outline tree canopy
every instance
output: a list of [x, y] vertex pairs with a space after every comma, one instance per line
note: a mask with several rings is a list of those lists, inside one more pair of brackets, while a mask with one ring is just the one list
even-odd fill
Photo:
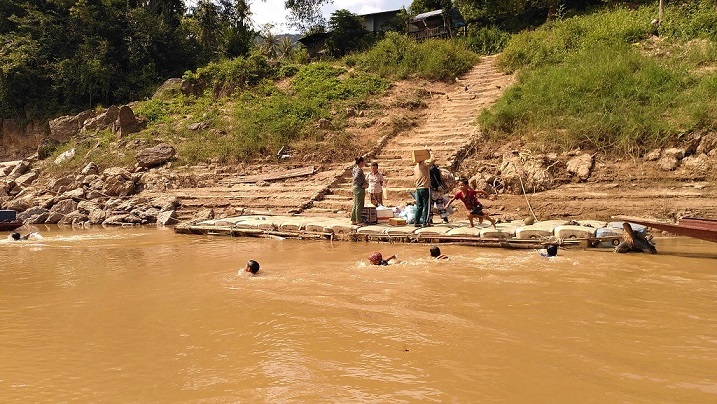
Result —
[[201, 0], [194, 9], [186, 10], [183, 0], [75, 0], [53, 1], [31, 0], [0, 0], [0, 71], [0, 118], [13, 117], [23, 119], [85, 109], [100, 104], [107, 105], [141, 98], [148, 95], [166, 78], [179, 76], [185, 71], [219, 58], [248, 54], [256, 35], [251, 28], [249, 5], [245, 0]]

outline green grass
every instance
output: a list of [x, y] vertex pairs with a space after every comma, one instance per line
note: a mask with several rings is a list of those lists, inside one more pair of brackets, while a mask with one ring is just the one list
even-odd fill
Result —
[[434, 39], [420, 42], [394, 32], [386, 34], [386, 37], [366, 52], [350, 55], [345, 58], [346, 64], [363, 71], [375, 73], [383, 77], [394, 79], [406, 79], [412, 77], [417, 77], [432, 80], [451, 80], [469, 70], [478, 60], [478, 55], [469, 50], [465, 42]]
[[[518, 137], [529, 143], [554, 149], [571, 149], [577, 147], [634, 154], [639, 154], [651, 148], [675, 143], [680, 136], [691, 131], [717, 128], [717, 75], [714, 70], [717, 54], [716, 46], [709, 38], [711, 31], [692, 28], [679, 31], [674, 21], [668, 30], [663, 24], [660, 37], [653, 37], [654, 29], [650, 24], [653, 8], [643, 7], [636, 10], [615, 9], [550, 23], [536, 30], [519, 34], [511, 39], [500, 60], [507, 71], [518, 71], [518, 83], [509, 89], [489, 111], [482, 113], [478, 120], [487, 136], [495, 140], [506, 140]], [[685, 25], [696, 24], [692, 19], [681, 18]], [[674, 15], [680, 10], [671, 8], [666, 16]], [[691, 32], [675, 37], [667, 34], [677, 32]]]
[[[300, 67], [292, 79], [289, 88], [281, 89], [271, 82], [267, 82], [237, 94], [226, 102], [224, 116], [217, 119], [214, 126], [220, 129], [201, 136], [188, 136], [180, 146], [180, 154], [186, 162], [191, 163], [217, 157], [223, 161], [243, 161], [261, 156], [272, 155], [282, 146], [310, 142], [322, 142], [324, 131], [316, 128], [316, 122], [322, 118], [331, 118], [334, 131], [341, 132], [345, 124], [345, 107], [363, 107], [371, 96], [383, 93], [390, 86], [389, 82], [375, 75], [359, 72], [349, 72], [345, 69], [325, 63], [316, 63]], [[336, 115], [331, 114], [331, 110], [338, 111]]]

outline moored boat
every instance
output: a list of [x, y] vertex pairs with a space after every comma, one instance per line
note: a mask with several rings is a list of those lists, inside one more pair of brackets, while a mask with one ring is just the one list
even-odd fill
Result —
[[615, 219], [623, 220], [647, 226], [652, 228], [669, 232], [676, 234], [713, 242], [717, 242], [717, 220], [698, 218], [682, 218], [677, 223], [665, 222], [649, 219], [635, 217], [621, 216], [616, 216]]
[[11, 231], [16, 229], [22, 226], [23, 222], [17, 219], [17, 212], [13, 210], [0, 210], [0, 231]]

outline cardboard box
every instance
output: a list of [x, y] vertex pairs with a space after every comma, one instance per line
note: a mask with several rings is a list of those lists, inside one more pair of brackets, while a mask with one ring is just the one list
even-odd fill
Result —
[[430, 158], [430, 151], [425, 149], [420, 149], [418, 150], [413, 150], [412, 153], [413, 162], [416, 163], [427, 160]]
[[369, 207], [364, 207], [362, 212], [362, 216], [365, 221], [370, 224], [376, 224], [378, 221], [376, 208], [371, 206], [367, 206]]
[[388, 222], [388, 220], [394, 216], [392, 210], [390, 209], [377, 209], [377, 218], [379, 222]]
[[389, 219], [389, 225], [394, 226], [405, 226], [407, 223], [405, 219], [401, 218], [394, 217]]

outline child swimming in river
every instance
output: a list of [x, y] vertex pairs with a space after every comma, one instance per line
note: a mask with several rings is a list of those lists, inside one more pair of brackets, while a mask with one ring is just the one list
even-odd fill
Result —
[[384, 260], [382, 254], [379, 252], [374, 252], [368, 257], [371, 264], [373, 265], [377, 265], [384, 266], [389, 265], [389, 261], [397, 259], [396, 255], [392, 255], [388, 258]]
[[[248, 272], [252, 274], [250, 275], [256, 275], [260, 269], [260, 265], [257, 261], [253, 260], [249, 260], [246, 264], [246, 265], [243, 272]], [[242, 272], [241, 270], [240, 273]]]
[[445, 255], [441, 254], [441, 251], [439, 247], [435, 246], [434, 246], [429, 249], [431, 257], [437, 260], [449, 259], [447, 255]]

